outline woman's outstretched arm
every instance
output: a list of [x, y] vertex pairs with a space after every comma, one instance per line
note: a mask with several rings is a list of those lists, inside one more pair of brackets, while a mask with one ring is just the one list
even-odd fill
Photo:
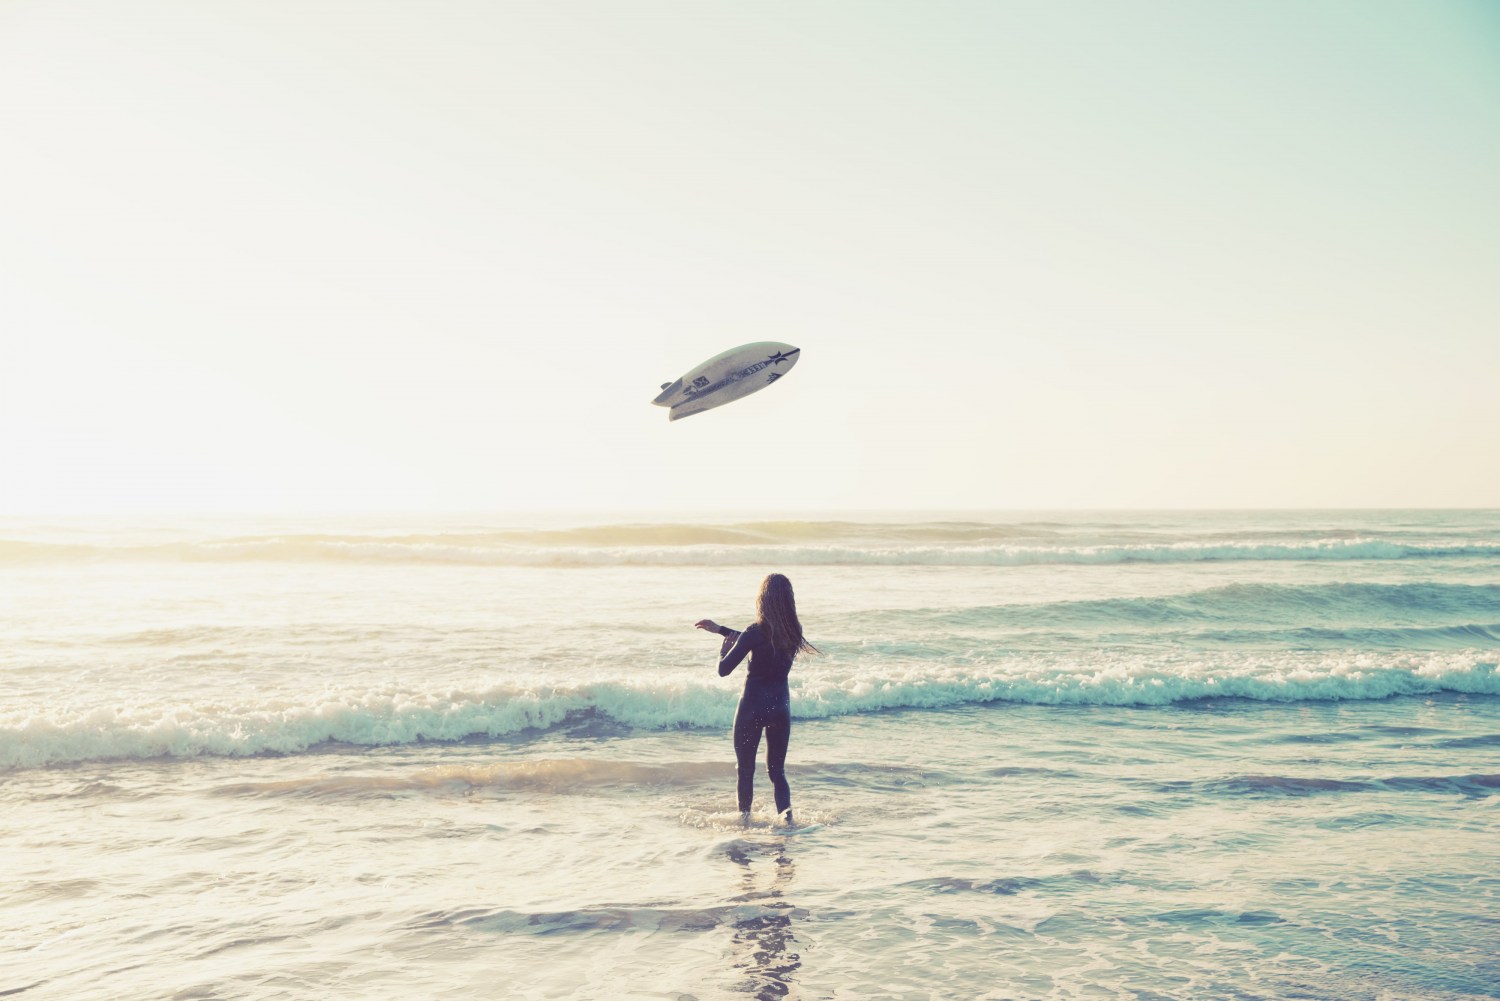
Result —
[[730, 674], [745, 657], [749, 650], [749, 645], [738, 642], [744, 634], [740, 631], [721, 626], [709, 619], [705, 619], [695, 623], [695, 627], [719, 634], [724, 637], [720, 652], [719, 673], [721, 677]]

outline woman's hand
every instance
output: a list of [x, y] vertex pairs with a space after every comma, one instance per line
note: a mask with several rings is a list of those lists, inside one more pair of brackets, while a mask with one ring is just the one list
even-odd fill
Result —
[[710, 619], [703, 619], [695, 623], [695, 628], [701, 629], [715, 633], [719, 632], [720, 626]]

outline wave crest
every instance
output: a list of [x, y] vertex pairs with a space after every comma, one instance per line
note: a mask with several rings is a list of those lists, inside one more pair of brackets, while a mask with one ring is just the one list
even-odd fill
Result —
[[[725, 728], [732, 722], [737, 692], [709, 681], [640, 681], [576, 683], [536, 689], [504, 685], [470, 691], [422, 692], [388, 690], [322, 697], [300, 704], [280, 700], [248, 707], [211, 704], [102, 709], [21, 719], [0, 717], [0, 768], [12, 769], [99, 760], [295, 754], [328, 742], [372, 746], [504, 737], [599, 718], [630, 729]], [[1284, 702], [1376, 699], [1447, 692], [1500, 696], [1496, 663], [1468, 652], [1378, 658], [1371, 654], [1242, 658], [1219, 668], [1118, 655], [1087, 663], [1024, 659], [987, 664], [888, 664], [872, 671], [827, 663], [794, 676], [792, 710], [796, 718], [828, 718], [898, 709], [935, 709], [998, 702], [1044, 705], [1162, 706], [1212, 697]]]

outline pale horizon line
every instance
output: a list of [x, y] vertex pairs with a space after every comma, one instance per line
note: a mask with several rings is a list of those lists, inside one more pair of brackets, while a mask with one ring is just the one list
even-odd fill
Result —
[[1243, 514], [1266, 513], [1298, 514], [1436, 512], [1471, 513], [1500, 513], [1500, 505], [1409, 505], [1383, 506], [1379, 505], [1151, 506], [1109, 506], [1055, 505], [1002, 507], [910, 507], [842, 506], [682, 509], [635, 507], [608, 508], [604, 507], [401, 509], [370, 508], [153, 510], [0, 511], [0, 519], [11, 521], [52, 519], [63, 520], [102, 519], [137, 520], [267, 518], [349, 518], [353, 519], [414, 518], [656, 517], [676, 520], [729, 517], [762, 520], [786, 520], [817, 516], [858, 515], [910, 516], [1005, 515], [1048, 513], [1089, 514]]

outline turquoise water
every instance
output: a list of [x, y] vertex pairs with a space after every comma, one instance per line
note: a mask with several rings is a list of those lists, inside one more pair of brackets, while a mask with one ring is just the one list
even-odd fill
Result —
[[[767, 521], [535, 522], [480, 519], [392, 523], [0, 524], [2, 818], [8, 874], [0, 987], [28, 998], [517, 997], [1467, 998], [1500, 996], [1500, 675], [1500, 512], [1320, 512], [1314, 513], [1016, 514]], [[696, 618], [748, 622], [761, 576], [787, 572], [819, 656], [796, 664], [789, 773], [799, 829], [777, 829], [766, 811], [739, 825], [728, 736], [737, 687], [712, 670], [718, 640], [690, 629]]]

